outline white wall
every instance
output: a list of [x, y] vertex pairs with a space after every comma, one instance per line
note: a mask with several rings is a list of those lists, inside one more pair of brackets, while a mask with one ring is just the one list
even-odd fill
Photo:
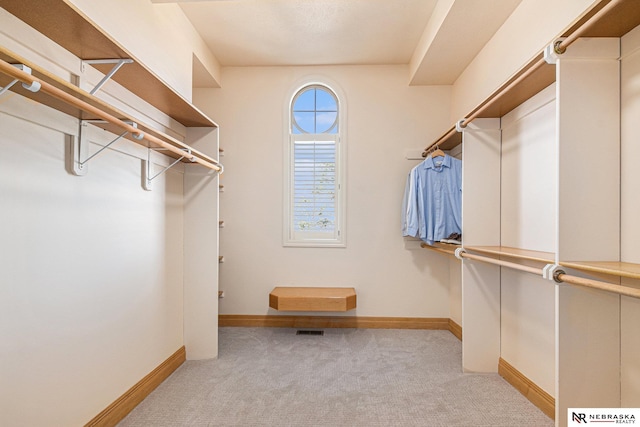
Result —
[[[407, 172], [416, 164], [404, 159], [404, 149], [422, 149], [428, 141], [433, 140], [448, 119], [450, 87], [407, 87], [405, 66], [345, 66], [340, 67], [308, 67], [224, 68], [224, 88], [194, 90], [194, 101], [221, 125], [221, 146], [225, 151], [224, 162], [226, 170], [220, 182], [226, 187], [220, 198], [220, 219], [226, 221], [220, 235], [221, 254], [226, 260], [220, 267], [220, 289], [226, 292], [220, 303], [220, 314], [278, 314], [268, 308], [268, 294], [274, 286], [355, 286], [358, 296], [358, 308], [347, 315], [414, 317], [449, 317], [448, 261], [438, 253], [422, 249], [407, 250], [400, 231], [401, 200]], [[285, 115], [286, 96], [308, 75], [330, 78], [347, 97], [347, 248], [286, 248], [282, 245], [283, 182], [286, 122]]]
[[[133, 155], [109, 150], [89, 162], [89, 173], [82, 177], [73, 176], [65, 171], [66, 134], [77, 132], [76, 120], [45, 108], [32, 109], [32, 103], [10, 93], [3, 101], [0, 116], [0, 189], [0, 272], [0, 384], [0, 424], [15, 426], [45, 426], [80, 425], [87, 422], [183, 345], [182, 318], [182, 175], [174, 170], [157, 180], [153, 193], [141, 189], [140, 160]], [[109, 142], [109, 134], [93, 131], [92, 141]], [[125, 149], [133, 143], [121, 142]]]

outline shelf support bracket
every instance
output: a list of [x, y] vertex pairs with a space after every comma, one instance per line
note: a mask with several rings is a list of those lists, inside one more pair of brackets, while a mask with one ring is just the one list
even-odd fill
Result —
[[82, 61], [82, 71], [84, 71], [85, 64], [93, 65], [94, 64], [115, 64], [111, 71], [109, 71], [97, 85], [90, 92], [91, 95], [94, 95], [107, 81], [111, 79], [114, 74], [125, 64], [133, 63], [134, 61], [128, 58], [123, 58], [121, 59], [107, 59], [85, 60]]
[[174, 161], [168, 166], [164, 168], [159, 172], [152, 176], [151, 175], [151, 162], [150, 155], [152, 150], [157, 151], [161, 151], [165, 149], [156, 149], [148, 148], [147, 156], [147, 160], [142, 160], [142, 185], [145, 190], [150, 191], [152, 190], [152, 181], [166, 172], [178, 163], [187, 157], [190, 157], [191, 161], [194, 161], [191, 155], [191, 149], [187, 148], [183, 149], [185, 155], [179, 158]]
[[[87, 130], [87, 124], [96, 123], [108, 123], [103, 120], [80, 120], [79, 134], [77, 138], [72, 138], [71, 146], [72, 156], [72, 171], [75, 175], [80, 176], [86, 175], [88, 171], [88, 162], [91, 160], [129, 133], [128, 131], [123, 132], [110, 142], [91, 155], [87, 155], [89, 144], [86, 128]], [[125, 122], [137, 129], [137, 123], [129, 121]], [[140, 133], [132, 134], [134, 138], [139, 139], [138, 136], [144, 134]]]
[[[40, 82], [34, 81], [30, 84], [22, 83], [23, 88], [35, 93], [39, 91], [41, 87]], [[0, 87], [0, 96], [6, 92], [17, 83], [19, 82], [19, 79], [15, 79], [4, 87]], [[31, 68], [23, 64], [10, 64], [13, 66], [28, 74], [32, 74]]]

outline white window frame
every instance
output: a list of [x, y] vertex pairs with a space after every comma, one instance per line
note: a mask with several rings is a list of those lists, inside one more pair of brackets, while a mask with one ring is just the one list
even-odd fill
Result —
[[[289, 94], [286, 104], [286, 116], [284, 160], [285, 173], [283, 199], [284, 204], [283, 213], [283, 247], [326, 247], [341, 248], [346, 247], [346, 182], [345, 175], [346, 153], [345, 145], [346, 103], [344, 98], [335, 84], [327, 83], [326, 79], [305, 81]], [[336, 191], [335, 232], [332, 236], [328, 236], [324, 233], [303, 232], [294, 230], [293, 211], [293, 199], [294, 193], [292, 188], [294, 168], [294, 141], [336, 141], [336, 158], [335, 173]], [[292, 134], [292, 117], [293, 101], [297, 94], [311, 86], [320, 87], [330, 92], [336, 97], [338, 104], [338, 132], [334, 134]]]

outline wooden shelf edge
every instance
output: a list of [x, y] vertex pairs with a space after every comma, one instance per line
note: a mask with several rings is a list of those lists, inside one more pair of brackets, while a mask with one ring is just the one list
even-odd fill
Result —
[[605, 274], [620, 277], [635, 279], [640, 279], [640, 264], [615, 261], [568, 261], [566, 262], [560, 262], [561, 266], [572, 268], [587, 272]]
[[[585, 30], [581, 37], [621, 37], [640, 24], [640, 18], [637, 7], [637, 0], [621, 0], [618, 4]], [[560, 35], [566, 37], [570, 35], [613, 0], [601, 0], [578, 18]]]
[[537, 251], [525, 249], [502, 246], [464, 246], [465, 250], [503, 257], [506, 257], [524, 260], [534, 261], [546, 263], [555, 263], [555, 254], [547, 252]]
[[[79, 10], [76, 6], [62, 0], [3, 0], [2, 8], [49, 38], [81, 59], [101, 59], [132, 58], [134, 63], [125, 65], [114, 75], [112, 79], [153, 106], [187, 127], [218, 127], [218, 125], [148, 68]], [[96, 66], [101, 72], [107, 72], [112, 66]]]

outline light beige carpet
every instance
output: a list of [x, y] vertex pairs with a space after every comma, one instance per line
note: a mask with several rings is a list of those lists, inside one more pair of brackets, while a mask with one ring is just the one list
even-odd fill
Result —
[[324, 337], [296, 335], [296, 329], [274, 328], [221, 328], [219, 338], [220, 355], [217, 360], [186, 362], [127, 417], [119, 426], [189, 427], [212, 426], [360, 426], [364, 427], [387, 426], [483, 426], [498, 427], [529, 426], [542, 427], [555, 425], [551, 420], [496, 374], [463, 374], [461, 368], [461, 343], [448, 331], [352, 329], [325, 329]]

